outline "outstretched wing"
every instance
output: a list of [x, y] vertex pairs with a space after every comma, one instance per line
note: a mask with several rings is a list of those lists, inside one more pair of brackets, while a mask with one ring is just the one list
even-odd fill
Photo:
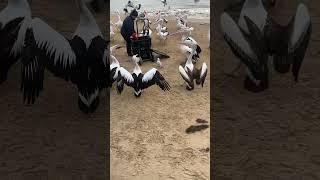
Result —
[[118, 72], [117, 87], [118, 93], [121, 93], [124, 87], [124, 83], [125, 84], [128, 86], [133, 87], [134, 85], [134, 79], [132, 75], [127, 70], [122, 67], [120, 67]]
[[155, 84], [156, 84], [164, 91], [168, 91], [170, 90], [170, 86], [169, 84], [160, 73], [156, 68], [152, 68], [152, 69], [148, 71], [148, 72], [143, 75], [142, 82], [142, 89], [148, 88], [149, 87]]
[[259, 71], [259, 62], [257, 56], [257, 55], [251, 47], [250, 43], [246, 40], [243, 34], [238, 26], [234, 21], [227, 13], [223, 13], [220, 20], [221, 22], [221, 26], [224, 37], [225, 40], [233, 52], [235, 56], [236, 56], [247, 66], [255, 71]]
[[68, 40], [40, 19], [38, 18], [34, 18], [31, 25], [33, 32], [37, 47], [42, 51], [43, 57], [46, 57], [46, 65], [50, 71], [51, 71], [57, 76], [64, 78], [68, 80], [76, 67], [77, 62], [76, 60], [76, 56]]
[[292, 58], [292, 71], [295, 81], [298, 81], [299, 72], [301, 67], [302, 62], [304, 58], [309, 42], [311, 35], [312, 30], [311, 19], [307, 8], [304, 4], [300, 3], [297, 9], [297, 10], [292, 28], [293, 28], [289, 42], [289, 57]]

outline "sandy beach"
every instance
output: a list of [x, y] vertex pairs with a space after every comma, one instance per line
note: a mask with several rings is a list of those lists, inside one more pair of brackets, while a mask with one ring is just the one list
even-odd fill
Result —
[[[188, 134], [185, 132], [188, 127], [196, 124], [196, 119], [200, 118], [210, 122], [210, 72], [208, 72], [207, 78], [203, 88], [197, 85], [193, 91], [187, 91], [178, 70], [179, 64], [183, 61], [183, 57], [178, 48], [179, 36], [172, 36], [164, 43], [160, 43], [153, 27], [152, 42], [152, 48], [168, 54], [171, 58], [161, 60], [164, 67], [159, 70], [171, 86], [171, 91], [167, 92], [163, 92], [159, 87], [154, 86], [145, 90], [140, 98], [135, 97], [131, 88], [125, 87], [124, 91], [121, 95], [117, 94], [115, 88], [112, 89], [110, 94], [111, 104], [111, 125], [110, 129], [111, 145], [110, 152], [111, 150], [111, 179], [116, 180], [148, 180], [155, 179], [164, 180], [169, 179], [186, 180], [190, 179], [205, 180], [209, 179], [210, 174], [209, 171], [210, 164], [209, 155], [209, 143], [210, 135], [209, 128], [193, 134]], [[209, 22], [199, 22], [190, 20], [191, 25], [195, 30], [192, 35], [200, 45], [203, 51], [200, 56], [200, 59], [196, 66], [199, 67], [205, 61], [210, 68], [210, 60], [207, 36], [209, 26]], [[127, 61], [126, 48], [115, 50], [114, 54], [122, 66], [123, 66], [132, 72], [133, 64]], [[152, 62], [144, 62], [141, 68], [144, 73], [157, 65]], [[111, 45], [124, 45], [121, 35], [115, 30], [117, 34]], [[171, 33], [176, 31], [176, 21], [170, 18], [167, 27]], [[113, 15], [110, 20], [115, 21], [115, 17]]]
[[[214, 43], [213, 56], [212, 80], [214, 89], [211, 101], [215, 122], [214, 127], [214, 163], [214, 179], [240, 179], [253, 180], [262, 179], [295, 180], [308, 179], [313, 180], [320, 179], [319, 165], [320, 149], [319, 139], [320, 135], [319, 112], [319, 104], [320, 100], [319, 87], [320, 82], [319, 73], [320, 62], [319, 57], [319, 1], [311, 0], [306, 2], [312, 17], [313, 32], [307, 53], [301, 69], [299, 83], [294, 83], [291, 73], [280, 75], [272, 70], [269, 89], [259, 94], [250, 93], [243, 89], [244, 71], [240, 71], [239, 76], [235, 78], [226, 77], [224, 73], [226, 65], [235, 57], [221, 36], [219, 22], [220, 14], [223, 10], [223, 1], [215, 1], [215, 34]], [[277, 7], [270, 11], [277, 21], [285, 24], [289, 19], [295, 13], [298, 1], [277, 1]]]

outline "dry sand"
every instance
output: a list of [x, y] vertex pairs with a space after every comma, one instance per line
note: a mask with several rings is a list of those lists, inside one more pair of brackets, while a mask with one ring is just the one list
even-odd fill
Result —
[[[209, 146], [209, 142], [210, 134], [209, 129], [191, 134], [186, 134], [185, 130], [191, 125], [196, 125], [195, 119], [199, 118], [210, 121], [210, 72], [208, 73], [206, 81], [203, 88], [197, 85], [193, 91], [187, 91], [178, 70], [178, 66], [183, 61], [183, 56], [180, 52], [177, 44], [180, 40], [180, 37], [171, 36], [164, 44], [160, 43], [156, 36], [155, 30], [153, 27], [152, 42], [152, 48], [167, 53], [171, 58], [162, 60], [163, 68], [159, 70], [170, 84], [172, 88], [170, 92], [163, 92], [159, 87], [155, 86], [149, 88], [143, 92], [140, 98], [135, 97], [131, 88], [125, 87], [124, 93], [118, 95], [114, 87], [111, 91], [111, 136], [111, 180], [165, 180], [169, 179], [186, 180], [191, 179], [204, 180], [209, 179], [209, 153], [205, 151]], [[197, 64], [198, 68], [204, 61], [210, 66], [209, 52], [207, 34], [210, 23], [191, 22], [191, 25], [196, 28], [192, 35], [198, 42], [202, 48], [201, 58]], [[132, 63], [127, 61], [126, 48], [118, 50], [114, 53], [121, 65], [131, 71], [133, 67]], [[144, 72], [157, 65], [151, 62], [144, 62], [141, 67]], [[124, 45], [121, 35], [117, 32], [115, 39], [112, 44], [117, 44]], [[170, 32], [176, 32], [175, 20], [169, 20], [168, 27]]]
[[[107, 112], [108, 101], [106, 97], [106, 93], [102, 93], [101, 104], [95, 113], [89, 116], [82, 114], [77, 105], [77, 92], [76, 88], [63, 80], [55, 77], [48, 72], [45, 77], [44, 91], [41, 94], [37, 102], [32, 106], [26, 106], [22, 104], [22, 97], [19, 91], [20, 85], [20, 67], [17, 63], [9, 72], [8, 80], [0, 86], [0, 108], [1, 112], [0, 123], [0, 180], [60, 180], [64, 179], [69, 180], [74, 179], [81, 180], [105, 180], [106, 178], [108, 143], [106, 136]], [[79, 12], [75, 7], [73, 1], [68, 2], [63, 0], [52, 1], [32, 0], [32, 12], [35, 17], [40, 17], [55, 29], [68, 37], [72, 35], [79, 22]], [[105, 14], [97, 15], [98, 22], [104, 33], [106, 33], [105, 26], [107, 19]], [[0, 1], [0, 7], [1, 9], [6, 5], [7, 1]]]
[[[319, 1], [311, 0], [306, 3], [311, 11], [313, 26], [313, 32], [306, 57], [301, 70], [300, 81], [295, 84], [291, 74], [282, 75], [272, 72], [270, 84], [270, 88], [264, 92], [257, 94], [250, 93], [243, 89], [244, 71], [236, 78], [229, 78], [224, 75], [224, 69], [227, 63], [235, 58], [219, 32], [219, 16], [223, 9], [222, 0], [214, 2], [215, 12], [219, 15], [214, 19], [216, 24], [213, 57], [212, 77], [213, 89], [212, 109], [215, 121], [214, 127], [214, 151], [214, 178], [218, 180], [222, 179], [253, 180], [267, 179], [286, 180], [313, 180], [320, 179], [319, 163], [320, 151], [320, 126], [319, 121], [320, 103], [319, 52]], [[271, 11], [274, 17], [283, 22], [287, 22], [290, 16], [294, 14], [298, 1], [285, 0], [279, 1], [277, 8]]]

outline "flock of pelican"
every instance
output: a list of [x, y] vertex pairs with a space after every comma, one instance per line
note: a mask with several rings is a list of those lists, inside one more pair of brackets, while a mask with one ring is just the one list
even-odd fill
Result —
[[12, 66], [18, 62], [21, 64], [21, 90], [23, 93], [23, 102], [29, 104], [34, 104], [41, 91], [44, 89], [44, 72], [47, 70], [56, 76], [65, 80], [75, 85], [78, 90], [78, 105], [80, 110], [85, 113], [91, 113], [95, 111], [99, 104], [99, 95], [101, 91], [109, 86], [108, 78], [110, 73], [109, 68], [109, 41], [105, 40], [93, 16], [83, 0], [77, 0], [76, 3], [79, 9], [80, 20], [72, 38], [68, 39], [39, 18], [33, 17], [30, 6], [27, 0], [8, 0], [8, 4], [0, 13], [0, 36], [1, 40], [0, 51], [1, 62], [0, 71], [0, 84], [4, 83], [7, 79], [8, 72]]
[[[154, 28], [159, 41], [165, 42], [170, 35], [176, 34], [181, 35], [181, 42], [177, 43], [182, 54], [184, 54], [186, 59], [178, 68], [179, 73], [186, 84], [186, 90], [194, 90], [194, 81], [203, 87], [206, 77], [208, 69], [206, 63], [203, 63], [200, 69], [195, 68], [194, 64], [200, 59], [201, 48], [198, 43], [191, 35], [194, 28], [189, 26], [187, 15], [180, 12], [175, 14], [177, 31], [172, 34], [169, 33], [167, 25], [168, 21], [163, 15], [165, 13], [158, 11], [151, 13], [144, 12], [139, 13], [138, 21], [142, 21], [145, 25], [143, 31], [139, 32], [139, 36], [151, 36], [152, 32], [150, 24], [154, 24]], [[143, 74], [138, 63], [142, 61], [138, 54], [132, 57], [132, 61], [134, 64], [134, 68], [131, 73], [121, 66], [117, 59], [112, 52], [122, 46], [116, 45], [111, 47], [110, 60], [111, 60], [110, 69], [111, 75], [110, 80], [112, 84], [116, 84], [116, 89], [118, 93], [121, 93], [125, 85], [132, 88], [133, 88], [135, 97], [140, 97], [143, 90], [153, 85], [157, 85], [164, 91], [170, 90], [170, 86], [161, 73], [155, 67]], [[110, 24], [110, 30], [115, 28], [120, 29], [117, 25], [122, 23], [121, 17], [119, 11], [117, 11], [117, 21]], [[141, 8], [141, 4], [136, 5], [131, 1], [129, 1], [124, 10], [126, 15], [128, 12], [128, 7], [137, 7]], [[161, 61], [159, 57], [153, 59], [159, 67], [162, 67]], [[111, 31], [110, 37], [111, 41], [116, 34], [115, 31]], [[162, 1], [165, 7], [167, 5], [167, 1]], [[149, 17], [154, 17], [154, 20], [151, 22]], [[210, 38], [209, 34], [210, 30], [208, 33], [208, 39]]]
[[275, 71], [282, 74], [291, 71], [294, 77], [294, 81], [298, 81], [299, 73], [302, 64], [309, 42], [312, 30], [311, 18], [307, 7], [302, 2], [298, 5], [295, 16], [291, 18], [290, 22], [286, 25], [278, 24], [272, 16], [268, 13], [262, 0], [246, 0], [244, 3], [237, 24], [228, 13], [224, 12], [221, 16], [221, 26], [224, 38], [234, 54], [239, 59], [237, 67], [230, 73], [232, 74], [239, 69], [240, 65], [244, 64], [247, 70], [247, 74], [244, 83], [244, 88], [252, 92], [259, 92], [263, 91], [269, 87], [269, 65], [273, 65]]
[[[132, 56], [132, 62], [136, 65], [131, 73], [121, 66], [119, 62], [113, 54], [113, 51], [121, 46], [116, 46], [109, 48], [109, 41], [105, 40], [95, 19], [86, 5], [85, 0], [76, 0], [76, 4], [79, 9], [79, 24], [71, 38], [66, 37], [51, 27], [45, 22], [39, 18], [33, 17], [28, 0], [8, 0], [8, 4], [0, 13], [0, 36], [1, 40], [0, 47], [0, 55], [2, 63], [0, 67], [0, 84], [4, 83], [7, 79], [8, 72], [13, 65], [19, 62], [21, 66], [21, 89], [23, 96], [23, 102], [27, 104], [34, 104], [44, 89], [44, 75], [45, 71], [49, 71], [55, 76], [75, 85], [78, 91], [78, 107], [84, 113], [93, 113], [97, 108], [99, 104], [99, 97], [102, 90], [106, 88], [110, 88], [116, 82], [118, 92], [121, 93], [125, 85], [133, 88], [135, 96], [139, 97], [144, 89], [156, 84], [164, 91], [168, 91], [171, 87], [160, 72], [155, 67], [144, 73], [143, 74], [139, 66], [141, 59], [138, 55]], [[185, 63], [179, 67], [179, 72], [187, 84], [187, 89], [192, 90], [194, 86], [194, 80], [199, 84], [203, 85], [207, 72], [207, 66], [204, 62], [201, 69], [196, 69], [193, 64], [197, 62], [201, 49], [199, 45], [185, 29], [189, 28], [186, 20], [186, 16], [177, 16], [177, 26], [181, 30], [182, 38], [181, 46], [186, 57]], [[155, 19], [156, 31], [160, 39], [164, 40], [169, 36], [168, 29], [165, 25], [168, 21], [158, 12]], [[148, 14], [144, 11], [144, 20], [148, 25], [146, 29], [149, 32], [141, 35], [148, 35], [152, 34], [150, 25], [151, 21], [147, 18]], [[122, 23], [120, 12], [118, 12], [118, 21], [110, 25], [115, 28], [121, 29]], [[162, 56], [153, 52], [153, 56], [158, 67], [162, 67], [161, 60]], [[141, 5], [135, 5], [130, 2], [127, 6], [140, 9]], [[113, 29], [111, 29], [110, 36], [114, 35]]]

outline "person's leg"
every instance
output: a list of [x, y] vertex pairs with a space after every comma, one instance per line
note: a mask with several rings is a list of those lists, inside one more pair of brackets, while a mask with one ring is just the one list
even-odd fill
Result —
[[131, 44], [131, 40], [126, 40], [126, 44], [127, 52], [128, 56], [132, 56]]

